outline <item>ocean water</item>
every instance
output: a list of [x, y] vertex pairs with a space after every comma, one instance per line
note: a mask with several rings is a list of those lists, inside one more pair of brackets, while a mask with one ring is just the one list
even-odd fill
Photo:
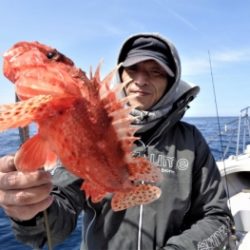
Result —
[[[229, 146], [227, 152], [226, 157], [231, 154], [235, 154], [235, 142], [237, 138], [236, 134], [238, 125], [236, 117], [224, 117], [220, 118], [219, 123], [217, 117], [199, 117], [193, 118], [187, 117], [189, 118], [184, 118], [184, 120], [197, 126], [200, 130], [204, 136], [208, 143], [216, 160], [220, 160], [223, 156], [223, 152], [227, 147], [229, 142]], [[0, 249], [17, 250], [30, 250], [31, 248], [26, 246], [15, 240], [10, 226], [10, 222], [8, 218], [0, 207]], [[0, 134], [0, 156], [1, 156], [15, 152], [18, 148], [20, 144], [19, 134], [17, 129], [13, 129]], [[58, 250], [77, 250], [80, 248], [81, 234], [81, 216], [78, 221], [77, 227], [73, 233], [61, 244], [54, 249]], [[249, 141], [245, 141], [246, 144], [250, 143]], [[243, 145], [239, 150], [242, 150]]]

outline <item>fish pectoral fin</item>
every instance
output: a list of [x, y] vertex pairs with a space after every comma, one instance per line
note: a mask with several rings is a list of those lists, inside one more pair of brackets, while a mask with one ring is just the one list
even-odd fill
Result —
[[97, 203], [101, 201], [108, 193], [102, 188], [97, 184], [92, 183], [94, 182], [85, 181], [84, 182], [81, 187], [82, 190], [84, 190], [87, 198], [90, 197], [91, 197], [91, 201], [94, 203]]
[[2, 105], [0, 107], [0, 131], [2, 131], [6, 130], [10, 128], [24, 127], [31, 123], [32, 122], [36, 122], [36, 120], [43, 118], [44, 113], [47, 109], [47, 105], [50, 101], [51, 103], [52, 98], [51, 96], [39, 95], [41, 96], [36, 96], [27, 100], [17, 102], [16, 104]]
[[12, 128], [20, 127], [24, 127], [33, 121], [33, 117], [29, 115], [30, 116], [25, 116], [25, 113], [23, 112], [22, 111], [24, 103], [25, 102], [19, 102], [14, 104], [4, 105], [0, 106], [0, 131], [3, 131]]
[[23, 171], [33, 171], [43, 167], [44, 165], [49, 163], [50, 165], [56, 161], [55, 154], [50, 152], [49, 146], [46, 140], [42, 139], [40, 135], [38, 134], [31, 138], [26, 141], [17, 152], [14, 159], [15, 164], [18, 170]]
[[111, 204], [111, 206], [114, 211], [118, 211], [126, 209], [137, 205], [150, 203], [159, 198], [161, 194], [161, 190], [159, 187], [148, 184], [140, 184], [136, 186], [131, 190], [127, 192], [116, 192], [113, 196]]

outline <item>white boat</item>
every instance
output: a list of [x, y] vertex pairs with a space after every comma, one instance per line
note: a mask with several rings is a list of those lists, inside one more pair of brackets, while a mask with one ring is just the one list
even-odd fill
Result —
[[[227, 192], [228, 198], [228, 204], [234, 217], [236, 230], [236, 235], [240, 250], [250, 250], [250, 119], [248, 115], [248, 111], [250, 110], [250, 107], [246, 107], [240, 111], [239, 119], [233, 121], [229, 124], [225, 124], [226, 131], [231, 132], [231, 133], [235, 132], [236, 141], [234, 143], [236, 143], [235, 148], [235, 154], [231, 155], [224, 159], [217, 161], [217, 164], [221, 174]], [[230, 145], [227, 145], [224, 155], [225, 155]], [[229, 130], [228, 126], [233, 127]], [[230, 140], [231, 145], [233, 142]]]

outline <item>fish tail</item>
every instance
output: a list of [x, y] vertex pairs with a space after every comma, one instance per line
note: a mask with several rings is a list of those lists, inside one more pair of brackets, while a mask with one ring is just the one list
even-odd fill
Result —
[[155, 166], [152, 165], [146, 158], [142, 157], [137, 157], [135, 158], [131, 158], [131, 160], [128, 164], [128, 167], [130, 176], [130, 180], [135, 181], [139, 181], [152, 182], [154, 183], [162, 181], [163, 177], [161, 172], [159, 168]]
[[112, 208], [114, 211], [118, 211], [126, 209], [137, 205], [150, 203], [154, 201], [160, 197], [161, 193], [161, 189], [156, 186], [154, 186], [150, 184], [139, 184], [132, 189], [128, 192], [116, 192], [112, 198], [111, 204]]
[[[124, 183], [124, 187], [126, 191], [120, 192], [116, 192], [113, 197], [111, 203], [113, 211], [119, 211], [137, 205], [150, 203], [154, 201], [160, 197], [161, 193], [161, 189], [152, 183], [160, 182], [163, 177], [159, 168], [152, 166], [150, 162], [146, 158], [140, 157], [136, 158], [131, 158], [128, 164], [129, 176], [129, 184], [136, 183], [132, 189], [130, 184], [130, 187], [125, 185], [128, 183]], [[127, 188], [132, 190], [128, 191]]]

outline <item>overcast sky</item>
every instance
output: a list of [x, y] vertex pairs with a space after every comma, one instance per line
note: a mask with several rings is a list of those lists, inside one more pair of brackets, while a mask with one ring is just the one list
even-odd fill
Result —
[[[250, 62], [250, 1], [220, 0], [128, 0], [88, 0], [72, 0], [68, 1], [58, 0], [38, 0], [34, 1], [24, 0], [2, 0], [0, 4], [0, 21], [1, 25], [0, 48], [1, 55], [15, 43], [22, 40], [31, 41], [39, 41], [56, 48], [72, 59], [77, 66], [87, 71], [91, 65], [95, 67], [102, 58], [104, 62], [102, 72], [103, 76], [114, 67], [120, 46], [127, 37], [133, 34], [141, 32], [157, 32], [167, 37], [177, 46], [182, 62], [182, 78], [201, 86], [201, 92], [187, 112], [187, 116], [216, 116], [215, 97], [212, 83], [208, 52], [210, 52], [215, 90], [219, 114], [223, 116], [238, 115], [240, 110], [246, 106], [250, 105], [250, 78], [249, 74]], [[12, 84], [0, 73], [0, 104], [14, 102], [14, 89]]]

